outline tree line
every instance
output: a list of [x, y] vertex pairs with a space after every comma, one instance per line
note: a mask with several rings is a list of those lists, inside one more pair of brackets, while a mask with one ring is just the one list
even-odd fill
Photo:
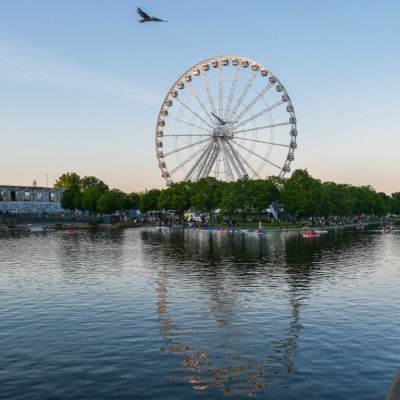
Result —
[[151, 211], [173, 211], [181, 216], [188, 210], [212, 215], [217, 209], [223, 216], [236, 217], [244, 220], [251, 215], [265, 213], [270, 204], [275, 204], [278, 211], [282, 210], [294, 220], [313, 217], [348, 216], [365, 214], [370, 215], [400, 214], [400, 192], [394, 193], [390, 196], [382, 192], [377, 192], [370, 186], [356, 186], [331, 182], [323, 182], [311, 176], [307, 170], [295, 170], [289, 179], [281, 179], [276, 177], [260, 180], [240, 179], [234, 182], [224, 182], [208, 177], [195, 182], [180, 182], [164, 189], [153, 189], [142, 192], [125, 193], [117, 189], [111, 189], [101, 180], [92, 176], [81, 177], [75, 173], [64, 174], [55, 182], [55, 187], [66, 189], [63, 194], [61, 204], [64, 209], [73, 210], [85, 210], [91, 213], [111, 213], [117, 210], [138, 209], [144, 213]]
[[119, 210], [138, 209], [140, 197], [139, 193], [133, 193], [127, 194], [118, 189], [111, 189], [101, 180], [93, 176], [87, 176], [81, 177], [76, 173], [72, 172], [61, 175], [55, 182], [54, 187], [65, 189], [61, 199], [61, 207], [67, 210], [74, 212], [77, 210], [86, 211], [90, 214], [94, 213], [109, 214]]

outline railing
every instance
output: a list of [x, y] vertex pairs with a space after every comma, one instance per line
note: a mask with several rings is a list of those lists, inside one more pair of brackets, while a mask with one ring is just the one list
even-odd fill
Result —
[[59, 214], [47, 214], [43, 213], [37, 214], [24, 214], [0, 213], [0, 220], [8, 226], [12, 225], [14, 226], [19, 223], [33, 223], [33, 222], [49, 224], [50, 223], [58, 224], [69, 223], [74, 223], [91, 224], [95, 225], [103, 222], [103, 217], [92, 217], [79, 215]]

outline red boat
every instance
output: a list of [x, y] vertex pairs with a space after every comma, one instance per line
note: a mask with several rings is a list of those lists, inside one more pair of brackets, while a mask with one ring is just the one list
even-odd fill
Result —
[[321, 235], [317, 232], [313, 231], [307, 231], [303, 232], [303, 237], [307, 237], [305, 238], [312, 237], [318, 237]]

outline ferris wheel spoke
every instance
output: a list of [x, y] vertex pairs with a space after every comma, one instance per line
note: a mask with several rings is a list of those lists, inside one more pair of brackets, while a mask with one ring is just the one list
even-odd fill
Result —
[[270, 88], [274, 86], [274, 84], [269, 83], [251, 102], [240, 111], [240, 112], [237, 116], [233, 116], [234, 121], [238, 121], [261, 99]]
[[199, 165], [199, 164], [204, 158], [204, 154], [206, 154], [208, 150], [212, 145], [212, 141], [208, 143], [203, 147], [195, 153], [190, 156], [190, 161], [197, 157], [197, 159], [193, 164], [189, 171], [184, 178], [185, 181], [190, 179], [196, 169]]
[[190, 148], [193, 147], [210, 140], [210, 138], [209, 138], [202, 140], [188, 145], [174, 150], [164, 154], [164, 158], [169, 156], [170, 155]]
[[239, 139], [253, 142], [267, 144], [276, 146], [289, 147], [290, 147], [290, 145], [278, 143], [267, 141], [263, 141], [254, 139], [246, 138], [238, 136], [235, 136], [235, 139]]
[[[261, 178], [258, 174], [247, 161], [240, 153], [241, 152], [236, 152], [237, 155], [244, 165], [246, 165], [251, 172], [252, 172], [253, 176], [254, 177], [258, 179], [262, 179]], [[232, 146], [231, 140], [230, 143]]]
[[202, 102], [195, 89], [192, 85], [193, 84], [189, 83], [189, 89], [191, 93], [198, 103], [202, 109], [204, 113], [209, 119], [211, 123], [212, 124], [213, 124], [213, 120], [211, 115], [207, 109], [204, 103]]
[[[210, 143], [207, 143], [206, 145], [202, 147], [198, 150], [192, 154], [173, 169], [170, 173], [171, 177], [174, 174], [192, 160], [202, 152], [209, 146], [210, 146]], [[188, 179], [186, 176], [184, 180], [186, 180]], [[189, 175], [190, 174], [186, 175], [189, 176]]]
[[243, 121], [238, 123], [235, 127], [236, 128], [245, 125], [255, 119], [263, 115], [268, 112], [286, 102], [282, 101], [284, 100], [280, 100], [280, 101], [272, 105]]
[[227, 120], [227, 118], [229, 114], [232, 102], [236, 88], [238, 82], [238, 78], [240, 70], [241, 67], [239, 65], [235, 67], [235, 71], [232, 83], [230, 90], [226, 108], [224, 116], [224, 120]]
[[180, 99], [176, 98], [175, 100], [179, 102], [183, 107], [189, 111], [199, 119], [205, 124], [211, 128], [212, 130], [213, 126], [202, 117], [195, 111], [190, 108], [187, 104], [183, 103]]
[[233, 129], [232, 132], [233, 134], [244, 133], [248, 132], [261, 130], [266, 129], [268, 129], [280, 126], [288, 125], [291, 123], [287, 122], [283, 122], [285, 123], [281, 123], [266, 125], [258, 127], [254, 127], [252, 128], [239, 130]]
[[184, 121], [174, 117], [170, 116], [167, 117], [169, 118], [176, 121], [180, 123], [183, 123], [189, 126], [190, 126], [203, 130], [207, 132], [209, 132], [209, 130], [202, 127], [198, 125], [194, 124], [190, 122]]
[[210, 89], [209, 81], [208, 80], [206, 74], [206, 72], [202, 70], [201, 72], [203, 80], [204, 85], [208, 96], [211, 107], [214, 114], [217, 114], [217, 112], [212, 95]]
[[223, 108], [223, 70], [221, 66], [219, 68], [218, 78], [219, 82], [219, 116], [222, 116]]
[[163, 134], [162, 138], [163, 137], [201, 137], [206, 136], [210, 137], [210, 134]]
[[228, 120], [232, 120], [232, 117], [236, 114], [239, 107], [242, 103], [252, 85], [254, 81], [258, 75], [257, 72], [253, 72], [252, 76], [249, 78], [240, 96], [237, 100], [234, 106], [234, 107], [229, 115]]
[[243, 146], [236, 142], [237, 141], [232, 140], [232, 142], [236, 144], [239, 147], [243, 149], [253, 155], [257, 157], [275, 167], [280, 170], [282, 169], [281, 167], [270, 161], [264, 157], [263, 157], [251, 150]]

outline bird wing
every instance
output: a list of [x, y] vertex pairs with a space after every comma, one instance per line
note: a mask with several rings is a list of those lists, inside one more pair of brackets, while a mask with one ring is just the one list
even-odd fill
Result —
[[137, 7], [137, 13], [144, 19], [150, 19], [151, 17], [146, 13], [142, 10], [140, 9], [142, 8]]
[[153, 17], [152, 20], [156, 22], [168, 22], [166, 20], [158, 19], [160, 18]]
[[221, 125], [223, 125], [227, 122], [224, 121], [219, 117], [212, 112], [210, 113], [219, 121]]

